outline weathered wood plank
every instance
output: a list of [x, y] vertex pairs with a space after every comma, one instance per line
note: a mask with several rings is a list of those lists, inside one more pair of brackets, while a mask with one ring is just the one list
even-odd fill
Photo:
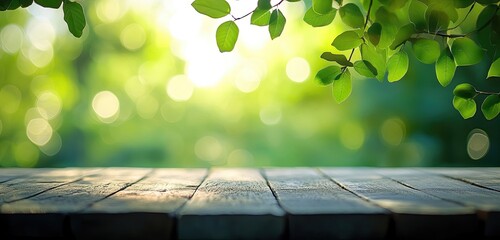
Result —
[[439, 198], [460, 203], [461, 204], [472, 207], [477, 211], [479, 216], [484, 222], [485, 227], [484, 232], [487, 237], [500, 236], [500, 192], [495, 191], [475, 186], [462, 181], [457, 180], [434, 174], [410, 169], [377, 169], [377, 171], [385, 176], [389, 177], [406, 185]]
[[462, 168], [458, 169], [448, 168], [423, 168], [418, 170], [432, 173], [439, 174], [464, 181], [480, 186], [494, 190], [500, 191], [500, 168]]
[[81, 169], [70, 168], [66, 169], [46, 169], [32, 170], [32, 174], [25, 177], [17, 178], [13, 179], [10, 181], [0, 184], [0, 205], [28, 198], [34, 196], [50, 189], [56, 188], [74, 181], [80, 180], [83, 176], [95, 173], [99, 169]]
[[347, 189], [364, 198], [393, 212], [394, 227], [393, 231], [396, 238], [449, 238], [469, 236], [476, 234], [478, 227], [478, 222], [473, 209], [469, 207], [464, 206], [451, 202], [442, 200], [438, 198], [414, 189], [409, 188], [394, 181], [378, 174], [372, 169], [342, 169], [324, 168], [322, 171]]
[[30, 198], [3, 204], [0, 208], [3, 231], [11, 236], [34, 237], [64, 237], [67, 232], [67, 228], [65, 231], [64, 223], [67, 219], [67, 213], [80, 211], [91, 204], [103, 199], [116, 192], [143, 178], [151, 170], [145, 169], [130, 169], [108, 168], [94, 175], [84, 176], [81, 180], [64, 185], [50, 190]]
[[76, 213], [72, 213], [70, 217], [71, 229], [76, 239], [97, 239], [101, 238], [110, 239], [167, 239], [172, 238], [175, 218], [171, 215], [182, 206], [194, 193], [196, 189], [201, 183], [208, 171], [204, 169], [158, 169], [141, 181], [105, 199], [94, 204], [82, 212]]
[[179, 214], [178, 235], [180, 239], [276, 239], [281, 238], [285, 227], [284, 211], [280, 208], [265, 180], [257, 169], [213, 169], [193, 196], [181, 210]]
[[4, 169], [0, 168], [0, 183], [3, 183], [11, 180], [14, 179], [27, 176], [37, 171], [33, 169], [19, 168], [8, 168]]
[[288, 214], [289, 226], [289, 237], [292, 239], [381, 239], [385, 237], [389, 226], [389, 211], [374, 205], [343, 189], [333, 182], [318, 173], [315, 169], [307, 168], [302, 168], [284, 169], [280, 168], [278, 169], [265, 169], [264, 175], [275, 193], [280, 204]]

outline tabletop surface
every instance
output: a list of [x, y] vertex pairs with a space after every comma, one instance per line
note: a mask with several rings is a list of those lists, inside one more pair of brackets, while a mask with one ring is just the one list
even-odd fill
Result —
[[223, 168], [201, 169], [95, 168], [31, 169], [0, 169], [0, 239], [42, 238], [47, 239], [284, 239], [405, 239], [411, 238], [454, 239], [458, 237], [467, 237], [471, 239], [500, 239], [500, 168], [304, 168]]

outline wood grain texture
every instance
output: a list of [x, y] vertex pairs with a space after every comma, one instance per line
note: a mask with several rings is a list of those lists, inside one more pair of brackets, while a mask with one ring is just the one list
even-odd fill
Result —
[[0, 172], [0, 183], [2, 183], [18, 178], [28, 176], [31, 174], [35, 173], [38, 171], [36, 169], [18, 168], [11, 168], [7, 169], [2, 169]]
[[462, 168], [458, 169], [448, 168], [423, 168], [418, 170], [438, 174], [452, 178], [461, 180], [479, 186], [497, 191], [500, 191], [500, 170], [496, 171], [495, 169], [489, 168]]
[[175, 217], [171, 215], [177, 210], [191, 197], [206, 175], [207, 170], [203, 169], [158, 169], [141, 181], [136, 183], [117, 193], [94, 204], [82, 212], [74, 213], [70, 214], [71, 230], [77, 239], [95, 239], [103, 237], [107, 239], [169, 239], [173, 237]]
[[179, 214], [178, 233], [179, 239], [276, 239], [281, 238], [285, 227], [284, 211], [279, 207], [277, 201], [258, 170], [252, 169], [213, 169], [194, 195], [181, 210]]
[[[83, 210], [89, 205], [103, 199], [140, 179], [146, 175], [150, 170], [142, 169], [131, 169], [109, 168], [100, 171], [96, 174], [85, 176], [80, 180], [54, 188], [35, 196], [29, 198], [7, 203], [1, 205], [2, 217], [1, 215], [2, 226], [6, 228], [5, 231], [9, 235], [13, 236], [32, 237], [61, 237], [65, 236], [64, 224], [67, 219], [67, 213], [76, 212]], [[42, 174], [53, 174], [44, 172]], [[66, 176], [63, 172], [61, 176]]]
[[384, 209], [374, 205], [343, 189], [332, 181], [319, 174], [316, 170], [308, 168], [279, 169], [265, 169], [264, 175], [275, 193], [280, 204], [284, 208], [288, 214], [289, 226], [289, 235], [290, 239], [380, 239], [385, 237], [389, 226], [389, 212]]
[[[500, 192], [472, 185], [466, 182], [438, 175], [411, 169], [377, 169], [377, 171], [385, 176], [389, 177], [406, 185], [436, 197], [450, 201], [456, 202], [463, 205], [472, 207], [478, 212], [478, 216], [484, 221], [485, 227], [484, 231], [486, 236], [500, 236], [500, 223], [499, 219], [500, 209]], [[476, 179], [487, 178], [489, 174], [482, 172], [478, 172], [474, 175]], [[483, 173], [483, 177], [477, 176]], [[461, 173], [463, 177], [466, 174]]]
[[407, 187], [391, 179], [382, 176], [376, 173], [375, 169], [351, 169], [347, 168], [343, 169], [323, 168], [322, 171], [347, 189], [364, 198], [393, 212], [393, 216], [394, 224], [393, 228], [394, 234], [397, 238], [420, 238], [424, 237], [441, 238], [472, 236], [478, 231], [478, 222], [476, 217], [472, 208], [455, 203], [443, 200], [417, 190]]

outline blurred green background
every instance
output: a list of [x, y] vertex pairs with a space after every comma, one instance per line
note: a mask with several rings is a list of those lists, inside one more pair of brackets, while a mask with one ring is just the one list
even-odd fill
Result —
[[[249, 25], [249, 18], [239, 21], [240, 35], [235, 50], [230, 53], [219, 54], [215, 41], [215, 29], [223, 20], [210, 19], [195, 12], [188, 1], [132, 0], [83, 1], [88, 24], [81, 40], [71, 36], [63, 20], [62, 11], [37, 6], [0, 13], [0, 167], [124, 166], [165, 167], [248, 166], [500, 166], [500, 154], [497, 147], [500, 143], [499, 118], [488, 122], [479, 112], [473, 119], [463, 120], [451, 104], [453, 86], [466, 81], [484, 90], [500, 91], [499, 82], [485, 80], [489, 59], [476, 66], [459, 68], [452, 83], [445, 89], [436, 80], [433, 65], [423, 65], [411, 57], [410, 70], [400, 82], [390, 83], [354, 76], [353, 94], [345, 103], [338, 105], [332, 100], [331, 87], [322, 87], [314, 81], [315, 72], [328, 64], [319, 58], [323, 51], [335, 51], [330, 45], [332, 39], [346, 28], [337, 18], [332, 26], [315, 29], [303, 23], [302, 18], [305, 8], [302, 2], [284, 4], [280, 8], [287, 18], [287, 25], [281, 37], [271, 42], [266, 28]], [[244, 14], [255, 8], [255, 1], [232, 1], [233, 12]], [[475, 19], [463, 23], [465, 27], [474, 23]]]

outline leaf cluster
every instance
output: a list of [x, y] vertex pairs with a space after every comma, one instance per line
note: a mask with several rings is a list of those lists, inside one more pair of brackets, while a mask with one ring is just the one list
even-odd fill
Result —
[[79, 3], [68, 0], [2, 0], [0, 3], [0, 11], [13, 10], [20, 8], [25, 8], [35, 3], [43, 7], [49, 8], [58, 9], [62, 6], [64, 15], [64, 20], [67, 24], [69, 31], [76, 37], [81, 37], [86, 24], [83, 8]]
[[[436, 79], [444, 87], [450, 84], [458, 67], [475, 65], [481, 62], [486, 55], [496, 60], [490, 66], [487, 78], [500, 77], [500, 59], [496, 54], [496, 48], [500, 43], [500, 14], [498, 0], [365, 0], [361, 7], [351, 2], [347, 3], [340, 0], [311, 0], [302, 20], [313, 27], [323, 27], [331, 24], [338, 14], [348, 29], [332, 39], [331, 45], [339, 52], [350, 51], [348, 55], [328, 51], [321, 54], [321, 58], [328, 61], [330, 65], [318, 71], [315, 77], [321, 85], [333, 85], [333, 99], [339, 103], [345, 101], [349, 96], [352, 90], [351, 71], [355, 71], [362, 76], [395, 82], [403, 79], [410, 67], [409, 51], [423, 64], [435, 64]], [[231, 51], [236, 43], [239, 31], [235, 21], [251, 15], [251, 24], [259, 26], [268, 26], [271, 39], [280, 36], [285, 26], [286, 18], [278, 7], [284, 0], [273, 6], [269, 0], [258, 0], [256, 8], [248, 14], [238, 18], [231, 15], [233, 19], [220, 25], [216, 34], [218, 47], [221, 52]], [[500, 93], [479, 91], [467, 83], [458, 85], [454, 91], [453, 105], [465, 119], [472, 117], [476, 111], [476, 103], [474, 99], [481, 94], [488, 95], [481, 106], [482, 111], [487, 119], [494, 119], [500, 113]], [[215, 18], [225, 17], [232, 12], [226, 0], [195, 0], [192, 5], [200, 13]], [[475, 8], [481, 9], [476, 21], [476, 27], [472, 32], [456, 34], [457, 30]], [[353, 60], [354, 51], [359, 51], [361, 59]], [[461, 9], [469, 9], [464, 17], [459, 17]]]

